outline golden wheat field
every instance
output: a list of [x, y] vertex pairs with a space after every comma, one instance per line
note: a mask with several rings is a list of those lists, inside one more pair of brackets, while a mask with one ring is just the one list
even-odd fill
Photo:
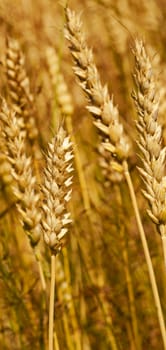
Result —
[[0, 7], [0, 308], [0, 350], [166, 350], [166, 126], [166, 0], [72, 0], [68, 1], [44, 0], [0, 0]]

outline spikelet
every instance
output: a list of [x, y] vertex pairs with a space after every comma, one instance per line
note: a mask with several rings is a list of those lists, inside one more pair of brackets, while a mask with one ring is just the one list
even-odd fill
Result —
[[8, 38], [7, 42], [6, 61], [6, 72], [8, 84], [8, 92], [12, 106], [12, 108], [19, 116], [24, 118], [25, 127], [27, 131], [27, 135], [28, 139], [32, 142], [38, 136], [38, 132], [33, 114], [33, 105], [34, 101], [33, 96], [30, 92], [30, 88], [29, 79], [26, 72], [25, 67], [25, 60], [24, 56], [22, 52], [18, 41], [14, 39]]
[[129, 138], [125, 133], [122, 125], [119, 120], [119, 112], [117, 108], [113, 103], [113, 98], [110, 98], [107, 86], [102, 86], [99, 75], [94, 60], [92, 51], [87, 46], [84, 34], [82, 28], [82, 24], [79, 16], [78, 16], [67, 8], [66, 11], [66, 37], [69, 42], [69, 47], [75, 63], [74, 71], [79, 80], [79, 84], [86, 94], [88, 98], [89, 104], [87, 108], [94, 117], [94, 124], [98, 129], [102, 138], [104, 148], [110, 152], [120, 163], [129, 157], [131, 150], [131, 144]]
[[62, 113], [62, 115], [69, 115], [73, 114], [73, 105], [71, 100], [71, 96], [68, 91], [68, 88], [66, 84], [63, 76], [60, 70], [60, 66], [59, 59], [56, 53], [56, 50], [52, 47], [50, 46], [46, 48], [46, 57], [50, 75], [53, 87], [55, 90], [56, 98]]
[[162, 133], [164, 145], [166, 145], [166, 122], [165, 118], [166, 108], [166, 82], [165, 65], [162, 61], [161, 57], [157, 51], [157, 55], [156, 53], [156, 49], [153, 48], [148, 46], [150, 50], [150, 56], [153, 57], [153, 67], [155, 75], [157, 78], [157, 87], [159, 92], [160, 108], [160, 112], [158, 118], [159, 122], [162, 126]]
[[14, 112], [9, 109], [5, 101], [3, 99], [1, 110], [0, 117], [3, 124], [3, 135], [6, 140], [7, 150], [8, 159], [11, 165], [11, 173], [14, 181], [12, 185], [13, 191], [18, 201], [17, 204], [17, 208], [20, 215], [21, 222], [26, 232], [29, 237], [31, 245], [34, 247], [38, 242], [40, 238], [40, 234], [41, 230], [39, 224], [41, 216], [39, 209], [40, 196], [36, 189], [36, 179], [33, 173], [32, 168], [32, 162], [31, 158], [27, 156], [25, 150], [25, 146], [26, 132], [24, 128], [24, 122], [23, 118], [17, 118]]
[[123, 176], [122, 169], [121, 165], [115, 161], [113, 159], [110, 155], [110, 152], [109, 152], [104, 148], [102, 144], [99, 144], [98, 148], [99, 158], [99, 164], [103, 175], [105, 180], [104, 182], [104, 186], [106, 187], [110, 187], [110, 182], [113, 183], [118, 183], [122, 181], [123, 180]]
[[56, 254], [60, 251], [63, 244], [63, 240], [68, 231], [67, 225], [71, 222], [70, 214], [67, 210], [67, 203], [70, 199], [72, 190], [71, 191], [72, 178], [71, 173], [73, 169], [71, 162], [73, 157], [72, 150], [72, 144], [69, 138], [64, 130], [62, 126], [58, 130], [57, 134], [51, 141], [48, 145], [48, 150], [46, 158], [46, 166], [44, 170], [44, 182], [42, 188], [43, 200], [42, 211], [43, 213], [41, 223], [45, 243], [48, 245], [52, 252], [52, 254]]
[[[7, 158], [6, 151], [6, 145], [4, 141], [4, 138], [2, 134], [2, 126], [1, 124], [0, 126], [0, 178], [2, 182], [2, 184], [4, 184], [6, 185], [11, 183], [12, 181], [11, 171], [11, 167], [9, 162]], [[0, 120], [0, 125], [1, 123], [1, 121]]]
[[138, 116], [137, 126], [139, 139], [138, 144], [141, 152], [142, 166], [139, 170], [142, 178], [145, 184], [146, 189], [142, 192], [149, 202], [150, 206], [148, 213], [150, 217], [154, 222], [156, 224], [161, 235], [166, 235], [166, 176], [164, 176], [166, 153], [166, 148], [162, 146], [162, 129], [158, 122], [159, 98], [153, 73], [152, 65], [144, 47], [144, 43], [140, 40], [136, 40], [133, 52], [135, 59], [135, 72], [134, 76], [138, 90], [132, 94], [136, 105]]

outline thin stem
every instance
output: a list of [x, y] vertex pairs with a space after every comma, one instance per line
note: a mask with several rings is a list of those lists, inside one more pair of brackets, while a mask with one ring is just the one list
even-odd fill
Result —
[[87, 185], [87, 183], [83, 169], [82, 163], [81, 162], [80, 155], [78, 150], [77, 143], [76, 139], [75, 139], [73, 130], [72, 123], [71, 115], [67, 115], [65, 121], [66, 119], [66, 125], [68, 132], [71, 136], [72, 141], [74, 145], [74, 157], [78, 175], [80, 184], [83, 201], [84, 207], [87, 214], [90, 214], [91, 210], [91, 207], [89, 195]]
[[[111, 350], [118, 350], [119, 348], [115, 337], [113, 331], [113, 326], [112, 317], [110, 312], [108, 309], [108, 303], [106, 303], [106, 300], [102, 297], [102, 293], [100, 296], [100, 293], [95, 293], [94, 296], [96, 300], [97, 301], [103, 316], [104, 317], [105, 329], [107, 336], [108, 341], [111, 347]], [[79, 250], [80, 258], [86, 272], [86, 276], [91, 285], [96, 285], [95, 282], [94, 275], [92, 270], [88, 268], [87, 261], [85, 257], [84, 259], [84, 254], [85, 254], [82, 250], [82, 246], [84, 245], [80, 245], [80, 242], [77, 242]]]
[[69, 322], [68, 317], [65, 311], [63, 314], [63, 322], [65, 337], [67, 348], [69, 350], [74, 350], [75, 348], [73, 342], [72, 336], [69, 328]]
[[49, 313], [49, 350], [53, 350], [54, 348], [54, 313], [54, 308], [55, 290], [55, 255], [51, 255], [51, 277], [50, 292], [50, 296]]
[[71, 297], [71, 298], [68, 304], [68, 310], [70, 317], [71, 323], [73, 327], [73, 336], [75, 343], [76, 348], [77, 350], [81, 350], [81, 343], [79, 327], [74, 304], [70, 286], [71, 286], [71, 277], [69, 263], [68, 252], [66, 247], [65, 246], [63, 250], [64, 264], [64, 269], [65, 277], [67, 282], [67, 286], [68, 290], [67, 291]]
[[46, 283], [43, 270], [39, 254], [40, 253], [35, 250], [35, 256], [38, 266], [40, 278], [43, 291], [45, 292], [46, 290]]
[[165, 269], [166, 267], [166, 237], [164, 234], [162, 237], [161, 235], [163, 250], [164, 259]]
[[122, 246], [122, 253], [124, 264], [124, 269], [126, 280], [127, 288], [129, 303], [129, 308], [131, 316], [132, 332], [130, 331], [129, 327], [127, 328], [130, 339], [132, 349], [142, 350], [141, 349], [141, 335], [139, 334], [139, 330], [138, 326], [137, 317], [136, 311], [134, 290], [132, 277], [130, 269], [129, 255], [128, 248], [128, 242], [126, 234], [126, 225], [124, 225], [125, 221], [125, 216], [123, 208], [123, 195], [121, 186], [116, 186], [116, 196], [118, 200], [118, 205], [121, 210], [117, 216], [116, 214], [117, 220], [117, 225], [120, 235]]
[[128, 165], [126, 161], [123, 162], [124, 172], [125, 178], [128, 186], [135, 215], [140, 235], [147, 264], [149, 275], [150, 280], [153, 294], [157, 311], [158, 318], [164, 346], [164, 350], [166, 350], [166, 332], [163, 314], [162, 311], [159, 295], [157, 285], [153, 268], [151, 259], [147, 242], [145, 234], [140, 215], [134, 190], [132, 181], [128, 169]]
[[54, 332], [54, 344], [55, 350], [60, 350], [59, 344], [58, 341], [56, 332]]
[[123, 247], [123, 251], [122, 251], [124, 263], [124, 268], [126, 279], [127, 288], [129, 301], [129, 306], [131, 315], [131, 319], [134, 337], [135, 345], [136, 343], [136, 348], [137, 350], [141, 350], [141, 340], [139, 334], [137, 319], [136, 313], [135, 300], [132, 280], [129, 265], [129, 260], [127, 248], [125, 240], [125, 235], [124, 229], [123, 225], [120, 231]]
[[[58, 301], [63, 305], [65, 305], [67, 301], [65, 299], [65, 295], [66, 293], [70, 295], [71, 295], [70, 290], [68, 290], [68, 282], [64, 273], [64, 270], [61, 263], [60, 258], [58, 262], [60, 264], [59, 265], [58, 269], [56, 264], [56, 279], [59, 284], [57, 291], [58, 297]], [[63, 325], [64, 337], [66, 344], [68, 350], [74, 350], [75, 348], [75, 346], [73, 340], [73, 332], [69, 331], [71, 330], [71, 325], [70, 323], [71, 321], [69, 313], [69, 305], [67, 305], [68, 307], [66, 308], [65, 306], [62, 316]], [[57, 256], [57, 260], [59, 257], [60, 256]], [[68, 301], [70, 303], [71, 301], [72, 300]], [[60, 275], [60, 279], [58, 279], [59, 277]], [[65, 284], [65, 288], [64, 286]]]

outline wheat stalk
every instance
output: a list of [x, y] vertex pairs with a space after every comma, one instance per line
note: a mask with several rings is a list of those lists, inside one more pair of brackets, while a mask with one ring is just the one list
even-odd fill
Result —
[[[71, 135], [71, 139], [74, 145], [74, 149], [73, 150], [74, 154], [75, 168], [76, 168], [80, 185], [84, 208], [90, 224], [93, 228], [93, 213], [92, 213], [87, 181], [84, 173], [81, 159], [80, 152], [75, 135], [72, 124], [72, 119], [74, 110], [72, 98], [64, 77], [61, 71], [60, 61], [55, 49], [52, 47], [48, 47], [46, 51], [46, 57], [53, 89], [53, 91], [55, 94], [56, 108], [58, 105], [58, 109], [60, 112], [61, 118], [65, 118], [64, 119], [68, 133]], [[75, 340], [75, 345], [78, 350], [81, 346], [79, 328], [74, 306], [73, 299], [71, 299], [69, 310], [69, 314], [70, 322], [74, 332], [73, 336]], [[68, 321], [66, 316], [66, 312], [64, 312], [63, 319], [64, 327], [66, 335], [66, 339], [69, 349], [73, 347], [70, 332], [69, 334], [68, 327], [69, 329]], [[65, 254], [65, 251], [67, 255], [67, 250], [64, 248], [63, 253], [66, 261], [67, 257]], [[102, 272], [100, 269], [97, 274], [101, 276]], [[70, 274], [68, 268], [67, 270], [68, 279]], [[56, 120], [57, 118], [57, 108], [56, 109]], [[61, 290], [58, 290], [59, 294], [61, 294]], [[101, 303], [107, 303], [102, 300]], [[92, 236], [93, 234], [93, 229], [92, 230]], [[104, 151], [108, 153], [108, 151]], [[73, 213], [74, 216], [74, 210]]]
[[[60, 258], [56, 260], [56, 280], [58, 288], [57, 289], [58, 301], [62, 304], [64, 309], [62, 317], [64, 328], [64, 330], [67, 346], [69, 350], [73, 350], [75, 347], [81, 350], [81, 346], [80, 341], [77, 345], [74, 341], [73, 336], [74, 334], [71, 335], [70, 329], [72, 329], [72, 333], [75, 333], [76, 330], [72, 327], [70, 326], [73, 326], [72, 318], [73, 320], [72, 310], [76, 311], [72, 308], [72, 296], [70, 286], [67, 279], [65, 274], [64, 267], [61, 262]], [[58, 255], [57, 258], [59, 257]], [[77, 327], [78, 329], [78, 324]]]
[[[121, 174], [123, 172], [122, 161], [130, 156], [131, 146], [129, 139], [125, 134], [122, 126], [119, 121], [119, 113], [117, 108], [113, 103], [113, 98], [111, 99], [106, 86], [103, 87], [101, 83], [98, 71], [94, 62], [92, 51], [88, 49], [82, 27], [82, 24], [78, 15], [66, 8], [66, 38], [68, 38], [70, 50], [75, 62], [74, 71], [79, 80], [79, 84], [86, 94], [88, 98], [89, 104], [87, 108], [92, 114], [94, 118], [94, 125], [98, 128], [102, 143], [102, 151], [104, 148], [104, 157], [107, 153], [107, 158], [105, 158], [109, 168], [112, 161], [112, 155], [116, 158], [116, 162], [119, 166]], [[112, 349], [117, 350], [118, 346], [114, 335], [112, 331], [112, 319], [108, 311], [108, 306], [104, 299], [102, 301], [102, 311], [109, 329], [107, 329], [109, 339]], [[100, 272], [100, 279], [102, 279], [102, 272]], [[103, 158], [103, 151], [102, 156]]]
[[49, 350], [53, 350], [53, 331], [54, 309], [55, 277], [55, 257], [62, 247], [64, 243], [64, 238], [68, 231], [68, 226], [71, 222], [70, 214], [67, 210], [67, 204], [71, 197], [71, 191], [72, 178], [71, 173], [73, 169], [71, 161], [73, 157], [72, 150], [72, 144], [63, 127], [61, 126], [58, 131], [56, 136], [51, 141], [48, 145], [48, 150], [46, 158], [46, 166], [44, 170], [44, 182], [41, 188], [43, 196], [41, 228], [42, 226], [44, 240], [51, 252], [51, 275], [50, 296], [49, 319]]
[[[133, 52], [135, 59], [135, 73], [134, 75], [137, 87], [137, 91], [132, 94], [136, 105], [138, 116], [137, 126], [138, 132], [138, 145], [141, 152], [142, 167], [138, 168], [146, 188], [143, 193], [150, 205], [150, 209], [148, 211], [149, 216], [156, 225], [161, 235], [164, 247], [164, 253], [165, 255], [166, 229], [166, 208], [165, 210], [166, 202], [165, 198], [166, 188], [166, 177], [164, 176], [165, 160], [166, 148], [162, 146], [162, 129], [157, 120], [159, 107], [159, 100], [151, 63], [145, 49], [144, 43], [140, 40], [136, 40]], [[166, 331], [161, 307], [157, 289], [154, 285], [154, 291], [156, 295], [156, 306], [158, 313], [160, 326], [163, 339], [164, 348], [166, 349]]]

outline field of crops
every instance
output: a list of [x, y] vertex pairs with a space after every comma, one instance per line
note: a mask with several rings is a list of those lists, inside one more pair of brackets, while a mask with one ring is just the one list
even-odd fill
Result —
[[76, 0], [65, 1], [47, 0], [0, 0], [0, 225], [0, 350], [166, 350], [166, 147], [166, 2], [162, 0]]

